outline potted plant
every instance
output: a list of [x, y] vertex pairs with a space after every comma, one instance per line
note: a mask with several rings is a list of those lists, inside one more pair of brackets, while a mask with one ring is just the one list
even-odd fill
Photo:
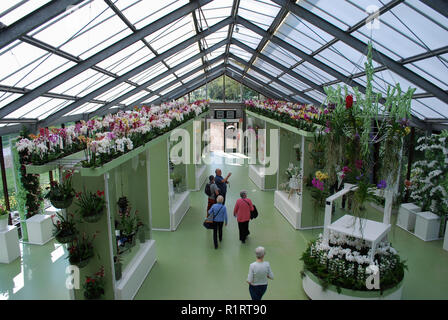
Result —
[[78, 266], [78, 268], [82, 268], [86, 266], [90, 260], [94, 255], [93, 245], [93, 241], [96, 237], [96, 232], [91, 238], [84, 233], [82, 237], [76, 237], [71, 243], [68, 249], [69, 251], [68, 257], [70, 264]]
[[133, 247], [135, 244], [135, 236], [138, 229], [138, 219], [136, 210], [132, 211], [131, 207], [128, 206], [124, 212], [119, 211], [119, 215], [120, 219], [118, 227], [121, 233], [121, 240], [123, 244], [124, 242], [125, 247]]
[[0, 231], [6, 229], [8, 224], [9, 211], [2, 205], [0, 203]]
[[47, 189], [50, 189], [48, 193], [45, 196], [45, 198], [50, 200], [51, 203], [55, 208], [62, 209], [68, 208], [72, 203], [73, 199], [75, 195], [75, 192], [72, 186], [72, 177], [73, 171], [69, 171], [64, 177], [62, 183], [58, 183], [57, 181], [52, 181]]
[[120, 280], [122, 276], [122, 268], [121, 257], [118, 253], [115, 257], [114, 255], [114, 261], [115, 279], [116, 281]]
[[91, 277], [86, 277], [86, 280], [83, 286], [84, 290], [84, 295], [85, 299], [91, 300], [98, 299], [104, 294], [104, 266], [101, 266], [100, 270]]
[[86, 191], [76, 194], [78, 201], [77, 205], [80, 207], [79, 212], [82, 217], [84, 221], [92, 223], [98, 221], [102, 216], [105, 206], [105, 201], [103, 197], [104, 195], [104, 191], [99, 191], [95, 192]]
[[77, 237], [78, 231], [76, 228], [76, 223], [74, 220], [74, 214], [67, 214], [67, 218], [65, 218], [61, 214], [57, 213], [56, 215], [52, 215], [52, 219], [57, 215], [59, 219], [56, 224], [53, 222], [54, 229], [53, 234], [59, 243], [67, 243], [71, 242]]

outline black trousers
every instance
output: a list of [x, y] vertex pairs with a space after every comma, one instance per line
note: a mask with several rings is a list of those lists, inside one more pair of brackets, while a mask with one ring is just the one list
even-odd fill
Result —
[[267, 285], [256, 285], [258, 286], [249, 285], [249, 290], [252, 300], [261, 300], [262, 298], [262, 297], [266, 291], [267, 287]]
[[214, 245], [216, 249], [218, 246], [218, 232], [219, 234], [219, 241], [222, 241], [223, 225], [224, 222], [214, 222], [213, 237]]
[[238, 222], [239, 232], [239, 240], [241, 241], [245, 241], [246, 237], [250, 234], [249, 229], [249, 221], [245, 221], [247, 222]]

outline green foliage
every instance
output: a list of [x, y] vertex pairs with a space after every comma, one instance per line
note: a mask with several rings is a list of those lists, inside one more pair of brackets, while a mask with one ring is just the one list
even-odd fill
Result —
[[[77, 221], [75, 221], [74, 216], [75, 215], [67, 213], [67, 218], [65, 218], [61, 214], [57, 213], [56, 215], [58, 216], [59, 220], [56, 224], [53, 222], [54, 229], [52, 234], [56, 237], [63, 237], [74, 236], [78, 234], [78, 230], [76, 229], [76, 225]], [[53, 215], [52, 218], [54, 217]]]
[[77, 264], [82, 261], [90, 259], [94, 256], [94, 251], [93, 242], [96, 237], [96, 233], [91, 237], [86, 235], [86, 233], [83, 233], [82, 237], [78, 237], [74, 239], [74, 241], [69, 244], [68, 249], [68, 257], [70, 264]]
[[86, 277], [86, 280], [83, 286], [84, 290], [84, 297], [88, 300], [97, 299], [101, 297], [104, 293], [104, 288], [105, 284], [104, 277], [104, 266], [102, 266], [99, 271], [92, 276], [90, 277]]
[[63, 178], [62, 177], [63, 181], [62, 183], [58, 183], [57, 181], [52, 181], [50, 184], [49, 191], [45, 196], [46, 199], [54, 200], [59, 201], [65, 201], [74, 197], [75, 195], [75, 191], [72, 186], [72, 177], [73, 171], [71, 171], [66, 174]]
[[84, 191], [76, 194], [77, 200], [78, 198], [77, 204], [79, 207], [79, 212], [82, 217], [86, 217], [93, 216], [100, 214], [104, 209], [106, 203], [104, 197], [104, 191], [98, 191], [96, 192]]

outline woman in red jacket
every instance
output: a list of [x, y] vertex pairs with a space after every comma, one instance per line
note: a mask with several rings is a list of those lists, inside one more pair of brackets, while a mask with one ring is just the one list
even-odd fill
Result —
[[237, 218], [239, 230], [239, 237], [241, 242], [245, 244], [246, 236], [250, 234], [249, 229], [250, 213], [254, 208], [251, 200], [247, 196], [247, 191], [241, 191], [240, 196], [241, 198], [237, 200], [234, 209], [234, 216]]

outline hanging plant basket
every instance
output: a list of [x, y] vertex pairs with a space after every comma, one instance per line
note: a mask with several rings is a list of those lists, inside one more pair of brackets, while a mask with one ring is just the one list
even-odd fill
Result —
[[95, 300], [100, 299], [100, 298], [104, 293], [104, 289], [97, 289], [99, 290], [84, 291], [84, 295], [85, 299], [90, 300]]
[[59, 209], [65, 209], [69, 207], [72, 203], [73, 201], [73, 197], [71, 197], [64, 200], [60, 200], [50, 199], [51, 204], [56, 208]]
[[101, 218], [104, 210], [102, 208], [102, 210], [87, 214], [83, 212], [82, 215], [84, 221], [90, 223], [98, 222]]
[[72, 242], [76, 237], [78, 235], [74, 233], [74, 234], [65, 235], [61, 235], [59, 234], [55, 235], [55, 239], [60, 243], [63, 244]]

